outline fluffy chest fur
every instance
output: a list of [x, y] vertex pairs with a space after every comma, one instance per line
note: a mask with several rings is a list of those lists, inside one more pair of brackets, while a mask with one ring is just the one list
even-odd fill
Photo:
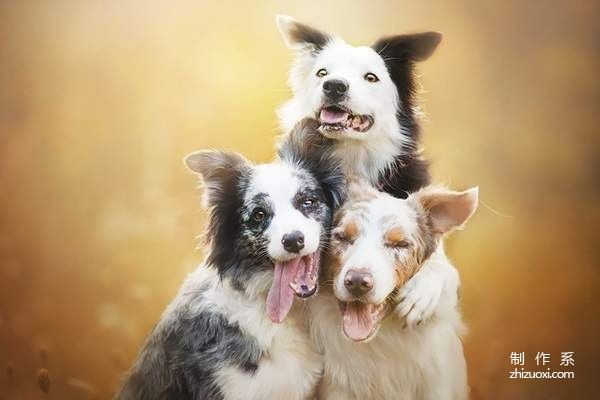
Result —
[[257, 369], [250, 374], [234, 365], [226, 366], [215, 371], [215, 379], [226, 400], [277, 399], [303, 400], [310, 398], [320, 376], [322, 367], [321, 359], [308, 333], [305, 322], [305, 311], [302, 303], [297, 302], [284, 323], [275, 324], [267, 318], [265, 311], [265, 302], [264, 295], [258, 295], [250, 299], [224, 282], [221, 287], [216, 287], [207, 292], [204, 306], [223, 315], [229, 323], [237, 325], [243, 333], [256, 340], [261, 353]]
[[331, 293], [320, 293], [310, 304], [311, 326], [311, 335], [324, 356], [324, 375], [318, 391], [320, 398], [331, 400], [349, 400], [370, 399], [374, 400], [395, 399], [415, 400], [420, 399], [465, 399], [467, 395], [466, 374], [465, 362], [458, 333], [459, 319], [447, 319], [435, 318], [414, 329], [404, 329], [401, 321], [393, 314], [382, 324], [376, 337], [367, 343], [358, 343], [348, 340], [341, 332], [341, 319], [336, 300]]
[[315, 349], [304, 323], [304, 314], [301, 303], [292, 310], [284, 323], [275, 324], [266, 318], [264, 285], [269, 285], [267, 274], [255, 280], [256, 285], [253, 290], [244, 293], [232, 287], [230, 278], [221, 280], [214, 269], [201, 267], [187, 279], [176, 298], [167, 309], [149, 337], [117, 397], [122, 400], [173, 400], [178, 399], [201, 400], [247, 400], [278, 399], [305, 400], [312, 396], [322, 369], [321, 357]]

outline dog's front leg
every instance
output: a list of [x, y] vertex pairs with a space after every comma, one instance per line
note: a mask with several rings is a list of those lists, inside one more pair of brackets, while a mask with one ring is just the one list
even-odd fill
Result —
[[399, 303], [396, 307], [396, 311], [400, 317], [405, 319], [407, 327], [413, 327], [430, 318], [436, 313], [448, 310], [454, 310], [457, 304], [457, 292], [460, 283], [458, 273], [445, 255], [442, 242], [421, 268], [401, 289], [398, 295]]

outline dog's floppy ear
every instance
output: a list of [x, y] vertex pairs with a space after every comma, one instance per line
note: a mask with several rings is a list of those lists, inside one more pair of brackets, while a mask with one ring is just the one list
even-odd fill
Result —
[[453, 230], [462, 228], [475, 211], [478, 204], [478, 186], [462, 192], [457, 192], [442, 188], [429, 187], [421, 190], [413, 195], [419, 201], [425, 212], [433, 233], [442, 234], [447, 233]]
[[372, 47], [376, 51], [379, 53], [384, 60], [390, 60], [418, 62], [428, 59], [433, 53], [441, 41], [443, 35], [438, 32], [425, 32], [421, 33], [398, 35], [379, 39]]
[[318, 30], [298, 22], [292, 18], [286, 15], [276, 15], [276, 24], [283, 37], [285, 44], [290, 48], [296, 50], [314, 52], [321, 50], [331, 38], [329, 35]]
[[204, 184], [204, 200], [206, 206], [211, 207], [217, 204], [233, 190], [236, 183], [240, 176], [250, 168], [251, 163], [238, 153], [225, 151], [211, 150], [201, 150], [190, 154], [184, 158], [185, 165], [193, 172], [197, 174], [201, 177]]
[[305, 118], [296, 124], [292, 130], [279, 141], [277, 150], [279, 158], [283, 161], [292, 164], [298, 165], [307, 170], [319, 181], [329, 204], [333, 209], [337, 209], [343, 202], [346, 196], [346, 179], [339, 161], [332, 154], [333, 145], [332, 140], [323, 136], [319, 131], [319, 122], [311, 118]]

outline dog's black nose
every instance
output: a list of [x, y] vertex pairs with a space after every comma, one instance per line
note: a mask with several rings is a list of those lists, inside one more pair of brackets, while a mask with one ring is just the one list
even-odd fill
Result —
[[345, 97], [348, 91], [349, 87], [348, 83], [344, 80], [338, 79], [329, 79], [323, 83], [323, 91], [326, 97], [331, 100], [338, 101]]
[[283, 235], [282, 239], [282, 243], [285, 250], [292, 253], [297, 253], [301, 251], [304, 247], [304, 236], [302, 232], [298, 231], [294, 231]]
[[371, 273], [367, 271], [363, 270], [349, 270], [345, 276], [344, 280], [344, 284], [348, 291], [353, 295], [357, 297], [361, 297], [371, 291], [373, 287], [373, 277]]

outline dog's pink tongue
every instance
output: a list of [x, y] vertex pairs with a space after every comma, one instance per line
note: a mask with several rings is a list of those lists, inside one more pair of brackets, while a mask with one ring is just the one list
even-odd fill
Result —
[[372, 315], [372, 305], [360, 303], [361, 302], [348, 302], [343, 312], [343, 331], [347, 337], [355, 341], [362, 341], [368, 338], [375, 328], [375, 320]]
[[294, 292], [290, 285], [297, 273], [300, 264], [301, 256], [297, 258], [283, 263], [279, 262], [275, 262], [274, 279], [273, 283], [268, 293], [266, 305], [267, 314], [272, 321], [276, 323], [282, 322], [290, 311], [294, 298]]
[[334, 124], [344, 122], [348, 119], [348, 113], [342, 110], [333, 108], [323, 108], [320, 113], [320, 121], [329, 124]]

